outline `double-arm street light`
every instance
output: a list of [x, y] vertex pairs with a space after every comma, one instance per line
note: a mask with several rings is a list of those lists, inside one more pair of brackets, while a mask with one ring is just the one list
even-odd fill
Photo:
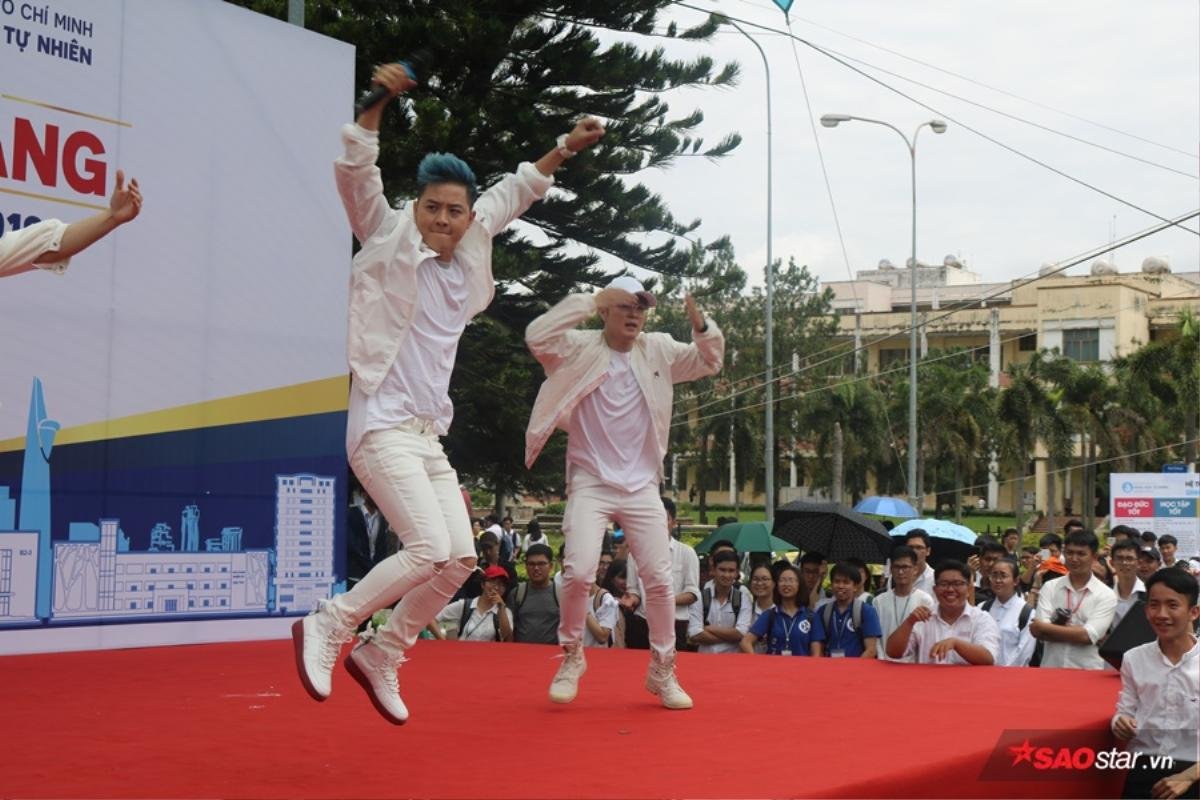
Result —
[[884, 126], [896, 132], [904, 141], [910, 155], [912, 182], [912, 234], [910, 268], [911, 304], [910, 354], [909, 375], [910, 379], [909, 406], [908, 468], [908, 488], [909, 502], [920, 512], [921, 500], [917, 493], [917, 459], [918, 445], [917, 414], [917, 330], [918, 326], [916, 293], [917, 279], [917, 243], [916, 143], [920, 130], [927, 126], [936, 134], [944, 133], [948, 125], [943, 121], [934, 119], [918, 125], [911, 140], [897, 127], [885, 121], [844, 114], [826, 114], [821, 119], [821, 124], [832, 129], [843, 122], [860, 121]]

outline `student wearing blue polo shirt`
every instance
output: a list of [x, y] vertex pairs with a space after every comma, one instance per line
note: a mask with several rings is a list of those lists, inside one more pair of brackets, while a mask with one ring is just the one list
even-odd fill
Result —
[[831, 574], [833, 600], [825, 605], [816, 616], [813, 654], [835, 657], [877, 658], [877, 643], [882, 634], [879, 618], [875, 608], [857, 596], [857, 584], [861, 579], [860, 570], [852, 564], [840, 561], [834, 567]]
[[776, 579], [774, 594], [775, 606], [763, 612], [742, 639], [739, 649], [745, 653], [754, 653], [758, 640], [766, 638], [766, 654], [803, 656], [820, 654], [815, 640], [821, 635], [820, 618], [803, 604], [801, 588], [804, 584], [800, 570], [794, 565], [788, 564], [781, 568]]

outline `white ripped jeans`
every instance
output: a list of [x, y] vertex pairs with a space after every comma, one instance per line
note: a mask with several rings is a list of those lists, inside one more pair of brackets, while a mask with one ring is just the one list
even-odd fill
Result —
[[396, 656], [411, 647], [421, 632], [445, 606], [475, 567], [476, 555], [468, 512], [460, 491], [457, 473], [450, 465], [430, 421], [411, 420], [394, 428], [367, 432], [351, 459], [351, 467], [405, 547], [375, 566], [351, 591], [334, 597], [327, 606], [341, 625], [353, 628], [380, 609], [400, 602], [374, 642]]
[[594, 582], [606, 526], [613, 520], [619, 521], [636, 562], [644, 593], [643, 598], [651, 648], [665, 658], [674, 652], [676, 643], [672, 567], [668, 541], [667, 516], [656, 486], [652, 483], [635, 492], [628, 492], [606, 484], [597, 477], [577, 467], [571, 467], [568, 483], [568, 497], [563, 524], [565, 547], [558, 639], [563, 645], [582, 641], [589, 604], [589, 586]]

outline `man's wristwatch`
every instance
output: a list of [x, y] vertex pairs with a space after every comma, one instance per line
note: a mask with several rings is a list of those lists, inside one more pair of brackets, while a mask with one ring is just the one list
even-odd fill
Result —
[[572, 158], [577, 155], [577, 152], [569, 148], [566, 143], [567, 142], [568, 134], [562, 134], [556, 139], [556, 144], [558, 152], [564, 159]]

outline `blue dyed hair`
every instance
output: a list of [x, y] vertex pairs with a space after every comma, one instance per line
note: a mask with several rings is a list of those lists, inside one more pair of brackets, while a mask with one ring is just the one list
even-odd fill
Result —
[[418, 195], [420, 195], [429, 184], [452, 183], [464, 186], [468, 194], [469, 202], [473, 205], [478, 196], [475, 173], [461, 158], [449, 153], [428, 153], [420, 162], [417, 172]]

